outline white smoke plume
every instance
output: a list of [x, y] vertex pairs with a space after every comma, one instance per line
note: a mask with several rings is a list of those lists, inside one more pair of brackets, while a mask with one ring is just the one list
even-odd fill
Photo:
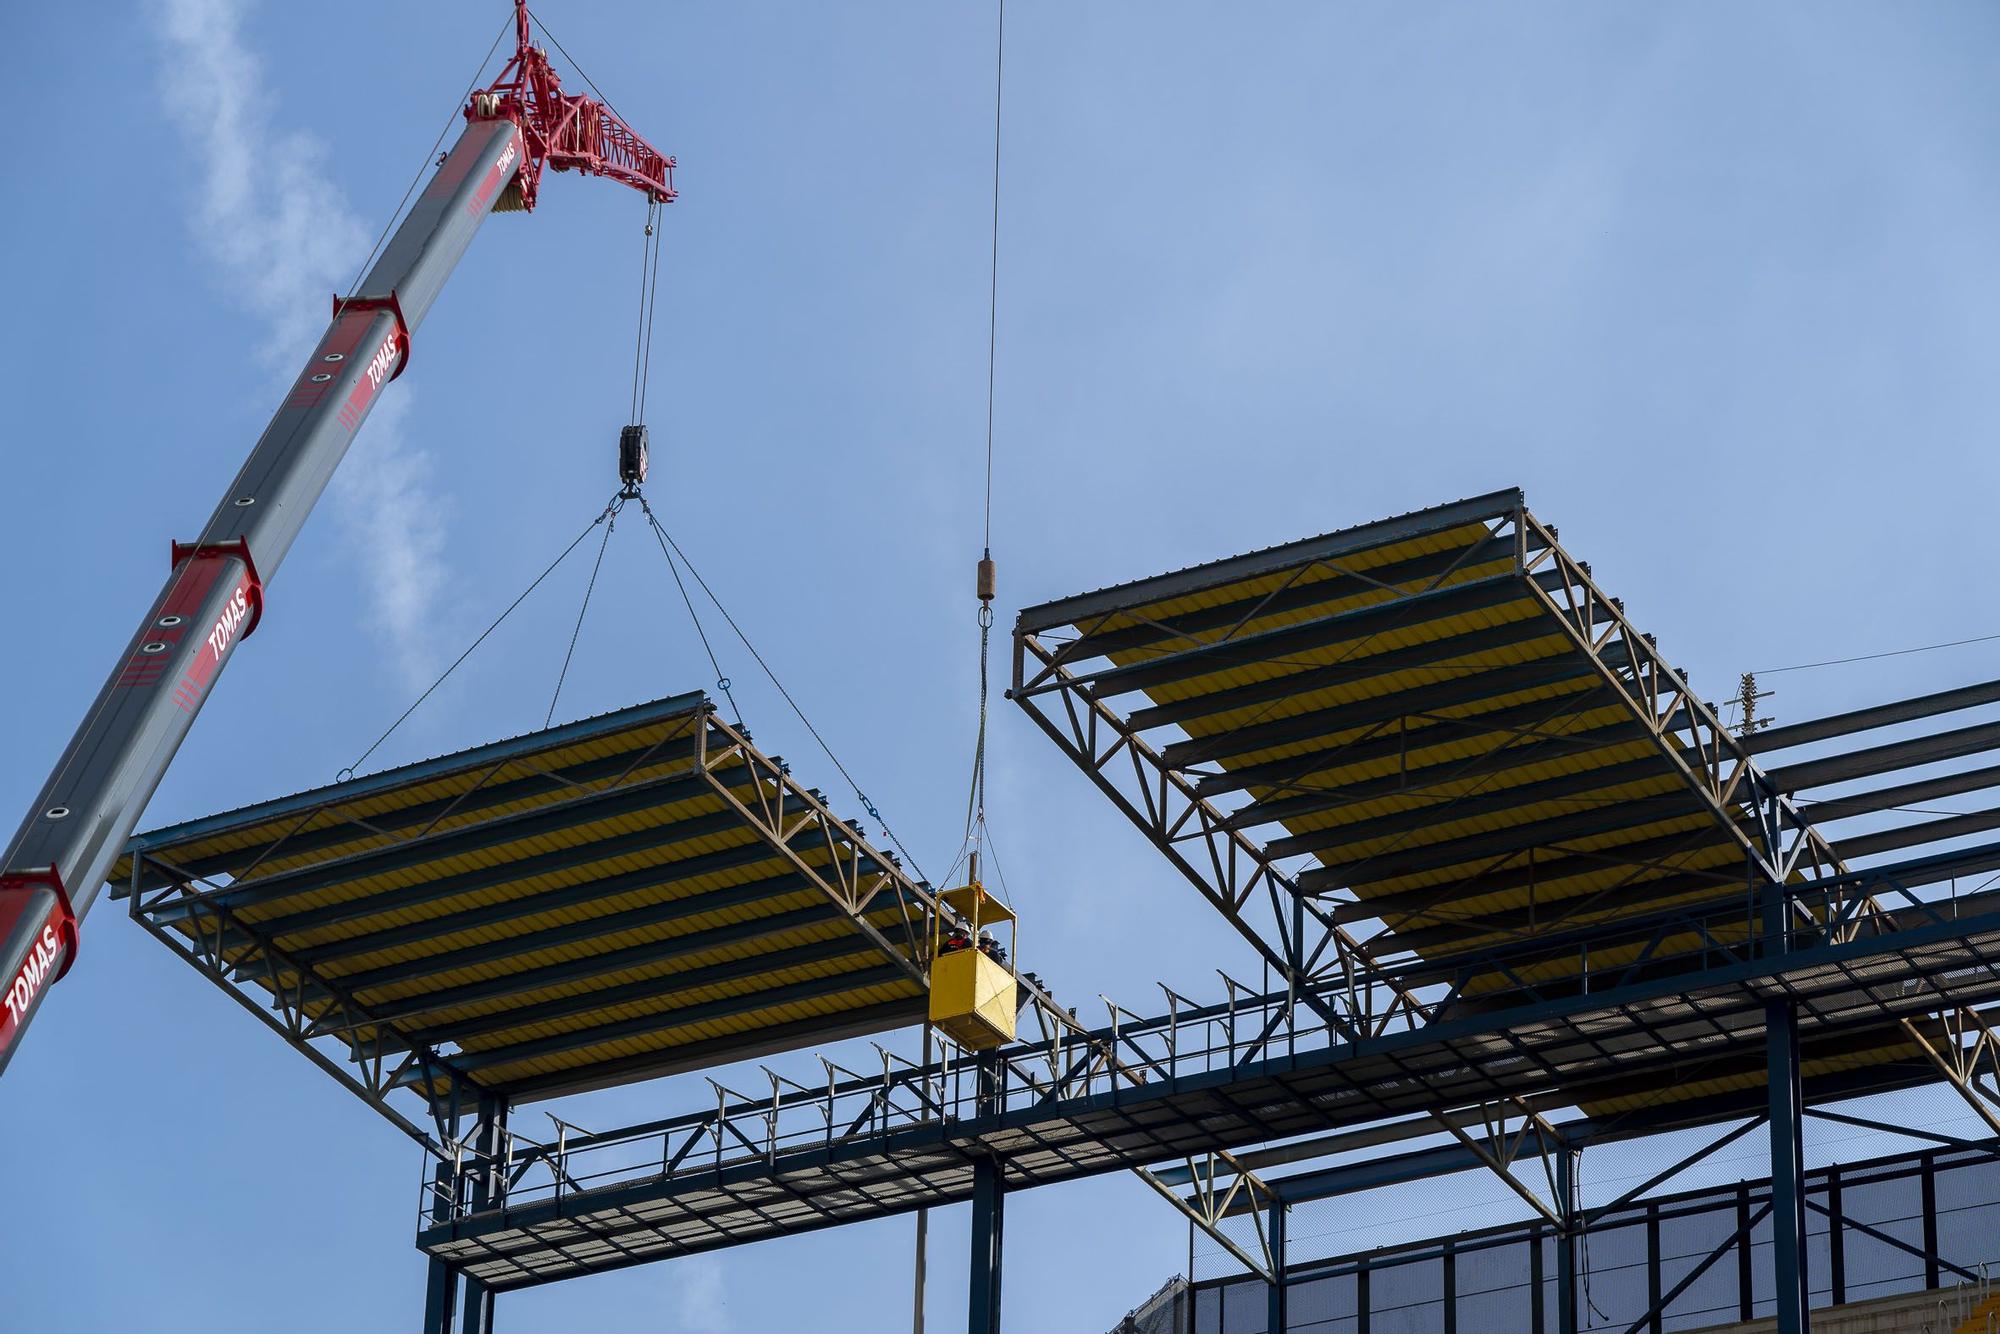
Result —
[[[168, 57], [161, 62], [163, 103], [196, 160], [190, 229], [239, 303], [262, 324], [260, 355], [275, 377], [291, 373], [308, 355], [329, 314], [330, 293], [346, 290], [373, 237], [325, 172], [325, 146], [310, 135], [277, 125], [261, 59], [246, 44], [242, 26], [249, 0], [153, 0], [153, 28]], [[387, 638], [391, 659], [408, 685], [422, 684], [433, 674], [432, 627], [442, 587], [443, 509], [430, 490], [431, 458], [407, 442], [399, 428], [410, 397], [403, 386], [382, 399], [333, 480], [337, 518], [374, 598], [372, 627]]]

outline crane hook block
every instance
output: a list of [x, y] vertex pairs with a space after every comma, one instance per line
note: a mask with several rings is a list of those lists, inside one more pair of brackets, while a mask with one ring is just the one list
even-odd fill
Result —
[[996, 595], [996, 566], [990, 555], [986, 555], [978, 562], [977, 583], [978, 599], [989, 604]]
[[620, 480], [629, 491], [634, 490], [646, 480], [649, 468], [649, 435], [647, 426], [642, 423], [624, 426], [620, 431], [618, 468]]

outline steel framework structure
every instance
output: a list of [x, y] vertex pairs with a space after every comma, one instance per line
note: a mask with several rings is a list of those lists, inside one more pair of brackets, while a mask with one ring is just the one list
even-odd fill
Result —
[[[1344, 925], [1382, 915], [1374, 904], [1336, 902], [1346, 884], [1334, 871], [1297, 872], [1251, 829], [1293, 817], [1301, 802], [1323, 805], [1425, 789], [1407, 765], [1408, 721], [1506, 734], [1507, 741], [1576, 742], [1503, 710], [1484, 715], [1450, 711], [1465, 698], [1435, 690], [1421, 703], [1398, 691], [1367, 717], [1319, 723], [1329, 733], [1360, 730], [1347, 749], [1371, 742], [1404, 761], [1394, 776], [1356, 793], [1317, 793], [1292, 777], [1240, 779], [1177, 762], [1147, 733], [1190, 716], [1169, 702], [1135, 716], [1115, 710], [1106, 700], [1149, 685], [1169, 663], [1191, 661], [1220, 674], [1329, 643], [1350, 646], [1323, 664], [1245, 687], [1230, 680], [1229, 706], [1285, 698], [1360, 669], [1373, 651], [1395, 659], [1384, 672], [1454, 661], [1487, 647], [1462, 634], [1412, 649], [1378, 648], [1411, 624], [1526, 599], [1541, 613], [1533, 627], [1557, 627], [1600, 686], [1654, 745], [1650, 759], [1669, 770], [1740, 850], [1755, 882], [1824, 876], [1841, 868], [1832, 849], [1653, 644], [1531, 513], [1518, 490], [1500, 492], [1183, 572], [1023, 610], [1017, 622], [1011, 696], [1274, 968], [1304, 989], [1347, 982], [1379, 952]], [[1349, 563], [1358, 554], [1404, 547], [1444, 533], [1463, 535], [1451, 549], [1408, 556], [1385, 570]], [[1152, 609], [1234, 588], [1243, 595], [1162, 619]], [[1247, 783], [1262, 783], [1264, 798], [1225, 810], [1215, 794]], [[1489, 873], [1505, 868], [1526, 848], [1502, 843], [1487, 856]], [[1408, 997], [1397, 1010], [1421, 1023], [1423, 1004]], [[1463, 780], [1473, 771], [1460, 764], [1439, 779]], [[1494, 690], [1520, 690], [1518, 675]], [[1276, 740], [1310, 735], [1294, 726]], [[1215, 752], [1196, 746], [1194, 763]]]
[[[696, 697], [692, 729], [505, 775], [478, 752], [447, 758], [478, 781], [439, 793], [414, 773], [401, 808], [317, 793], [233, 817], [137, 838], [118, 872], [137, 919], [425, 1147], [417, 1245], [432, 1258], [427, 1330], [487, 1330], [498, 1291], [963, 1200], [976, 1212], [969, 1330], [998, 1330], [1005, 1195], [1030, 1186], [1131, 1169], [1266, 1281], [1271, 1329], [1286, 1327], [1286, 1209], [1300, 1191], [1358, 1179], [1350, 1168], [1273, 1180], [1268, 1167], [1429, 1134], [1443, 1143], [1360, 1170], [1377, 1183], [1478, 1166], [1498, 1174], [1560, 1239], [1581, 1235], [1575, 1159], [1596, 1138], [1736, 1120], [1769, 1131], [1775, 1296], [1783, 1334], [1807, 1326], [1801, 1126], [1809, 1101], [1943, 1080], [2000, 1130], [2000, 893], [1957, 894], [1958, 878], [2000, 869], [2000, 844], [1949, 846], [2000, 823], [2000, 810], [1909, 822], [1831, 841], [1816, 828], [2000, 784], [2000, 763], [1942, 777], [1902, 771], [2000, 748], [2000, 723], [1823, 755], [1819, 743], [2000, 701], [1995, 682], [1736, 737], [1511, 490], [1027, 610], [1016, 628], [1013, 697], [1259, 953], [1273, 973], [1205, 1005], [1164, 986], [1165, 1011], [1145, 1018], [1110, 1002], [1108, 1023], [1089, 1029], [1023, 979], [1033, 1035], [999, 1051], [856, 1071], [824, 1058], [811, 1078], [765, 1069], [765, 1087], [636, 1126], [529, 1137], [510, 1116], [521, 1102], [914, 1021], [940, 901]], [[881, 997], [859, 973], [783, 987], [747, 959], [674, 974], [710, 944], [763, 941], [774, 969], [822, 965], [852, 946], [798, 943], [800, 887], [909, 993]], [[846, 1024], [821, 1016], [662, 1050], [618, 1051], [605, 1043], [835, 993], [859, 998]], [[456, 857], [546, 831], [577, 847], [469, 880]], [[1556, 1248], [1557, 1329], [1577, 1330], [1574, 1245]], [[671, 939], [675, 923], [718, 907], [776, 916]], [[764, 991], [677, 1014], [672, 999], [712, 980]], [[672, 845], [665, 865], [601, 876], [635, 839]], [[555, 810], [509, 805], [537, 780], [578, 789]], [[524, 921], [520, 938], [463, 947], [454, 931]], [[325, 927], [424, 904], [412, 922]], [[675, 975], [627, 983], [617, 969], [639, 961]], [[378, 876], [406, 859], [423, 868], [414, 887]], [[1853, 871], [1842, 861], [1890, 851], [1907, 860]], [[733, 828], [755, 844], [740, 850], [699, 842]], [[708, 878], [763, 859], [747, 886]], [[359, 907], [313, 899], [344, 880]], [[428, 1129], [389, 1106], [417, 1094]], [[614, 1013], [628, 1001], [669, 1006], [659, 1014]], [[1223, 1228], [1244, 1213], [1256, 1220], [1248, 1240]], [[509, 960], [498, 977], [454, 972]]]
[[[1283, 1277], [1291, 1319], [1315, 1328], [1344, 1327], [1363, 1334], [1383, 1324], [1525, 1328], [1538, 1334], [1558, 1328], [1566, 1240], [1591, 1239], [1596, 1253], [1619, 1258], [1592, 1266], [1590, 1312], [1580, 1326], [1613, 1334], [1663, 1334], [1667, 1329], [1752, 1321], [1771, 1311], [1755, 1252], [1768, 1244], [1776, 1191], [1770, 1178], [1665, 1194], [1634, 1193], [1588, 1212], [1571, 1234], [1538, 1219], [1291, 1264]], [[2000, 1209], [1990, 1193], [2000, 1177], [2000, 1140], [1941, 1142], [1934, 1148], [1814, 1170], [1803, 1181], [1825, 1265], [1814, 1292], [1828, 1306], [1910, 1291], [1936, 1290], [1931, 1328], [1950, 1332], [1994, 1308], [1991, 1269], [2000, 1263]], [[1189, 1284], [1177, 1333], [1208, 1334], [1244, 1328], [1272, 1312], [1268, 1282], [1233, 1276]], [[1890, 1133], [1910, 1134], [1908, 1127], [1874, 1126]]]
[[[1934, 903], [1897, 878], [1934, 884], [1942, 863], [1842, 875], [1786, 888], [1792, 915], [1823, 923], [1812, 936], [1741, 937], [1742, 906], [1727, 914], [1672, 909], [1655, 925], [1661, 939], [1697, 941], [1642, 964], [1589, 971], [1590, 987], [1545, 990], [1526, 977], [1508, 1001], [1358, 1038], [1291, 991], [1021, 1044], [981, 1063], [952, 1061], [828, 1083], [811, 1094], [774, 1084], [770, 1096], [732, 1100], [720, 1089], [715, 1107], [612, 1133], [536, 1143], [511, 1135], [490, 1164], [462, 1146], [428, 1172], [419, 1247], [496, 1291], [972, 1198], [976, 1165], [993, 1162], [1010, 1190], [1435, 1109], [1559, 1106], [1685, 1083], [1691, 1071], [1762, 1057], [1772, 1002], [1792, 1009], [1807, 1040], [1828, 1041], [1962, 1002], [2000, 999], [2000, 902]], [[507, 1184], [499, 1197], [473, 1201], [460, 1183], [482, 1167]], [[1398, 995], [1407, 986], [1391, 969], [1367, 973], [1356, 994]], [[1480, 967], [1507, 967], [1507, 951], [1498, 951]]]
[[[133, 918], [365, 1102], [435, 1153], [453, 1140], [452, 1120], [498, 1098], [514, 1103], [921, 1021], [933, 919], [949, 910], [897, 865], [696, 693], [135, 839], [118, 869]], [[736, 1014], [778, 1013], [809, 999], [816, 1015], [712, 1038], [704, 1027]], [[752, 989], [731, 1003], [699, 1000], [718, 984], [741, 987], [798, 967], [813, 981]], [[607, 1043], [687, 1030], [689, 1042], [630, 1054]], [[428, 1127], [406, 1115], [395, 1095], [416, 1092]], [[638, 943], [610, 950], [595, 943], [636, 934]], [[546, 1026], [560, 1020], [575, 1027], [552, 1037]], [[624, 980], [649, 967], [658, 979]]]

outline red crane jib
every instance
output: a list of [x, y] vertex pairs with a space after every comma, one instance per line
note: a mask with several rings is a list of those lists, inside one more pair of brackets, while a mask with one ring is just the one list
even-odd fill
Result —
[[484, 219], [493, 211], [533, 209], [544, 169], [571, 170], [621, 181], [660, 205], [673, 200], [673, 159], [656, 151], [603, 102], [564, 93], [545, 53], [533, 45], [525, 0], [515, 0], [517, 49], [493, 84], [473, 97], [465, 112], [468, 124], [353, 293], [335, 299], [333, 321], [194, 544], [176, 544], [170, 577], [110, 674], [13, 840], [0, 851], [0, 1071], [4, 1071], [29, 1021], [78, 953], [77, 929], [226, 662], [263, 610], [263, 577], [273, 576], [384, 385], [407, 367], [413, 334]]
[[496, 211], [533, 210], [543, 169], [576, 170], [587, 175], [602, 175], [640, 190], [659, 204], [675, 199], [672, 175], [676, 160], [659, 152], [627, 125], [609, 105], [589, 97], [565, 93], [545, 51], [532, 44], [527, 6], [516, 0], [517, 49], [493, 84], [473, 96], [465, 111], [468, 120], [505, 119], [520, 127], [526, 144], [523, 164], [495, 206]]

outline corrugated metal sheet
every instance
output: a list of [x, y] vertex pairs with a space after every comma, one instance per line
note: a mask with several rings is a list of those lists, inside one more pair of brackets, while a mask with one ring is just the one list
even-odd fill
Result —
[[[1114, 712], [1276, 859], [1311, 858], [1293, 874], [1302, 888], [1356, 901], [1343, 919], [1378, 918], [1375, 952], [1443, 963], [1498, 945], [1601, 926], [1603, 948], [1550, 954], [1520, 974], [1542, 984], [1646, 958], [1647, 942], [1618, 939], [1621, 920], [1743, 889], [1744, 851], [1724, 814], [1693, 788], [1665, 741], [1614, 685], [1615, 667], [1559, 617], [1546, 572], [1538, 572], [1518, 492], [1507, 492], [1071, 598], [1022, 612], [1019, 631], [1055, 651], [1070, 685]], [[1496, 975], [1471, 978], [1461, 993], [1473, 997], [1514, 984]]]
[[783, 850], [739, 809], [801, 800], [771, 761], [746, 760], [703, 696], [691, 694], [139, 836], [113, 875], [113, 891], [129, 890], [134, 855], [143, 851], [142, 889], [184, 880], [192, 891], [148, 908], [155, 921], [192, 941], [224, 919], [243, 941], [218, 947], [224, 958], [286, 961], [252, 979], [269, 991], [305, 980], [312, 1014], [364, 1012], [372, 1021], [344, 1035], [357, 1059], [427, 1043], [492, 1090], [530, 1079], [539, 1091], [623, 1081], [697, 1043], [720, 1064], [733, 1044], [762, 1053], [780, 1025], [807, 1044], [816, 1025], [840, 1034], [922, 1020], [925, 987], [907, 966], [928, 929], [927, 907], [892, 880], [862, 915], [878, 933], [909, 948], [894, 958], [827, 894], [837, 860], [882, 869], [890, 861], [850, 831]]

